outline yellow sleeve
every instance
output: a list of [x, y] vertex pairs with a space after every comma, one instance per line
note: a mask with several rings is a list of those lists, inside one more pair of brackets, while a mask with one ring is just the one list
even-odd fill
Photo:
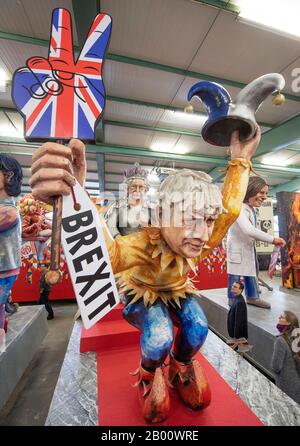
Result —
[[209, 248], [204, 249], [201, 255], [201, 258], [205, 258], [211, 250], [220, 244], [227, 232], [229, 228], [239, 216], [248, 185], [249, 175], [251, 168], [251, 161], [246, 159], [238, 158], [239, 159], [230, 160], [222, 190], [223, 202], [223, 207], [227, 210], [226, 214], [221, 214], [216, 221], [212, 235], [207, 244], [208, 244]]
[[103, 234], [108, 251], [112, 267], [114, 274], [127, 270], [135, 266], [142, 265], [147, 265], [149, 261], [149, 256], [146, 251], [147, 239], [142, 231], [130, 234], [126, 236], [118, 236], [114, 239], [111, 235], [103, 216], [99, 215]]

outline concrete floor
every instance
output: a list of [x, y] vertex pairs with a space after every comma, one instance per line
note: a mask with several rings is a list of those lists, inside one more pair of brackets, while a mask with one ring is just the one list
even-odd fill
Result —
[[0, 413], [0, 426], [43, 426], [47, 417], [49, 407], [63, 361], [73, 325], [73, 319], [77, 309], [77, 304], [72, 302], [54, 302], [53, 307], [55, 319], [48, 321], [48, 332], [33, 360], [31, 362], [10, 398]]

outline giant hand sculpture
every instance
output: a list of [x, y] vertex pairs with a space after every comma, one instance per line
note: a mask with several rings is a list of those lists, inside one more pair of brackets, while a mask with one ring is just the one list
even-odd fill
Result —
[[25, 136], [26, 140], [43, 139], [61, 139], [68, 140], [74, 137], [84, 140], [94, 140], [94, 130], [96, 122], [100, 119], [105, 103], [105, 90], [101, 76], [105, 52], [109, 41], [112, 25], [110, 16], [106, 14], [98, 14], [94, 20], [80, 54], [76, 62], [74, 61], [71, 16], [69, 10], [58, 8], [53, 10], [52, 19], [52, 26], [48, 59], [41, 57], [31, 57], [27, 62], [27, 66], [16, 71], [13, 78], [12, 97], [17, 107], [25, 119]]

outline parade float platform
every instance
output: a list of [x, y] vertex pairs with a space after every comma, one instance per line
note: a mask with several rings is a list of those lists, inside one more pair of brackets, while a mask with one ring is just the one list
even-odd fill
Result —
[[[131, 330], [130, 324], [121, 321], [125, 324], [123, 334], [115, 339], [123, 342], [114, 346], [110, 344], [115, 336], [105, 324], [115, 327], [122, 309], [118, 306], [90, 331], [84, 329], [80, 321], [75, 322], [72, 334], [51, 404], [46, 422], [48, 426], [66, 425], [86, 426], [145, 425], [138, 402], [137, 390], [130, 386], [136, 379], [128, 373], [137, 368], [139, 360], [138, 338], [139, 334], [137, 330], [129, 339], [129, 344], [125, 345], [125, 329]], [[262, 424], [270, 426], [300, 425], [300, 407], [240, 355], [233, 351], [219, 338], [213, 332], [209, 331], [207, 339], [202, 349], [199, 358], [209, 377], [213, 394], [211, 406], [201, 412], [195, 412], [185, 407], [172, 392], [170, 417], [164, 425], [190, 426], [241, 425], [257, 425]], [[104, 337], [100, 342], [100, 352], [91, 351], [84, 353], [79, 352], [88, 349], [90, 344], [94, 350], [97, 338]], [[244, 417], [240, 421], [241, 410]]]
[[[144, 426], [145, 422], [141, 414], [137, 389], [133, 389], [132, 384], [137, 380], [129, 374], [138, 367], [140, 360], [139, 344], [140, 332], [125, 321], [122, 317], [123, 305], [118, 305], [100, 321], [88, 330], [83, 327], [81, 335], [80, 352], [95, 351], [97, 355], [98, 373], [98, 400], [99, 426]], [[219, 425], [224, 426], [237, 425], [259, 426], [263, 424], [234, 392], [202, 355], [198, 353], [197, 358], [207, 374], [211, 386], [212, 396], [212, 402], [208, 408], [203, 411], [192, 411], [182, 404], [174, 390], [170, 390], [171, 408], [169, 418], [159, 425], [170, 426], [190, 426]]]
[[[138, 379], [129, 374], [136, 369], [140, 361], [139, 343], [119, 349], [113, 349], [97, 353], [98, 375], [98, 413], [100, 426], [143, 426], [147, 425], [142, 416], [137, 389], [131, 386]], [[202, 355], [198, 353], [196, 357], [205, 371], [211, 388], [212, 396], [211, 404], [203, 411], [193, 411], [182, 403], [174, 389], [170, 389], [170, 412], [168, 417], [163, 423], [155, 423], [159, 426], [262, 426], [263, 424], [258, 418], [234, 392], [231, 388]], [[164, 371], [166, 377], [168, 372], [168, 366]]]
[[18, 311], [9, 317], [8, 321], [8, 331], [6, 337], [6, 351], [0, 354], [0, 375], [1, 379], [0, 386], [0, 409], [3, 407], [9, 398], [19, 381], [41, 344], [48, 331], [46, 312], [44, 306], [28, 306], [24, 307], [19, 307]]

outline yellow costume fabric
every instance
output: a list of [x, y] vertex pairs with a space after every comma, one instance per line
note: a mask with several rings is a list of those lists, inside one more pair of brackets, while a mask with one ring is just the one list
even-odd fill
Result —
[[193, 285], [188, 276], [190, 272], [202, 258], [206, 257], [210, 250], [219, 245], [226, 234], [228, 229], [239, 215], [244, 197], [246, 192], [251, 164], [249, 160], [241, 159], [235, 159], [230, 162], [222, 190], [223, 205], [227, 212], [219, 216], [215, 223], [213, 233], [208, 243], [209, 248], [204, 249], [200, 257], [189, 259], [184, 258], [171, 250], [161, 236], [159, 228], [149, 227], [140, 232], [112, 239], [105, 224], [103, 228], [112, 266], [119, 288], [120, 293], [125, 293], [132, 296], [131, 304], [142, 297], [146, 306], [153, 304], [159, 297], [166, 304], [175, 302], [180, 305], [179, 298], [185, 298], [186, 293], [196, 294], [200, 292]]

